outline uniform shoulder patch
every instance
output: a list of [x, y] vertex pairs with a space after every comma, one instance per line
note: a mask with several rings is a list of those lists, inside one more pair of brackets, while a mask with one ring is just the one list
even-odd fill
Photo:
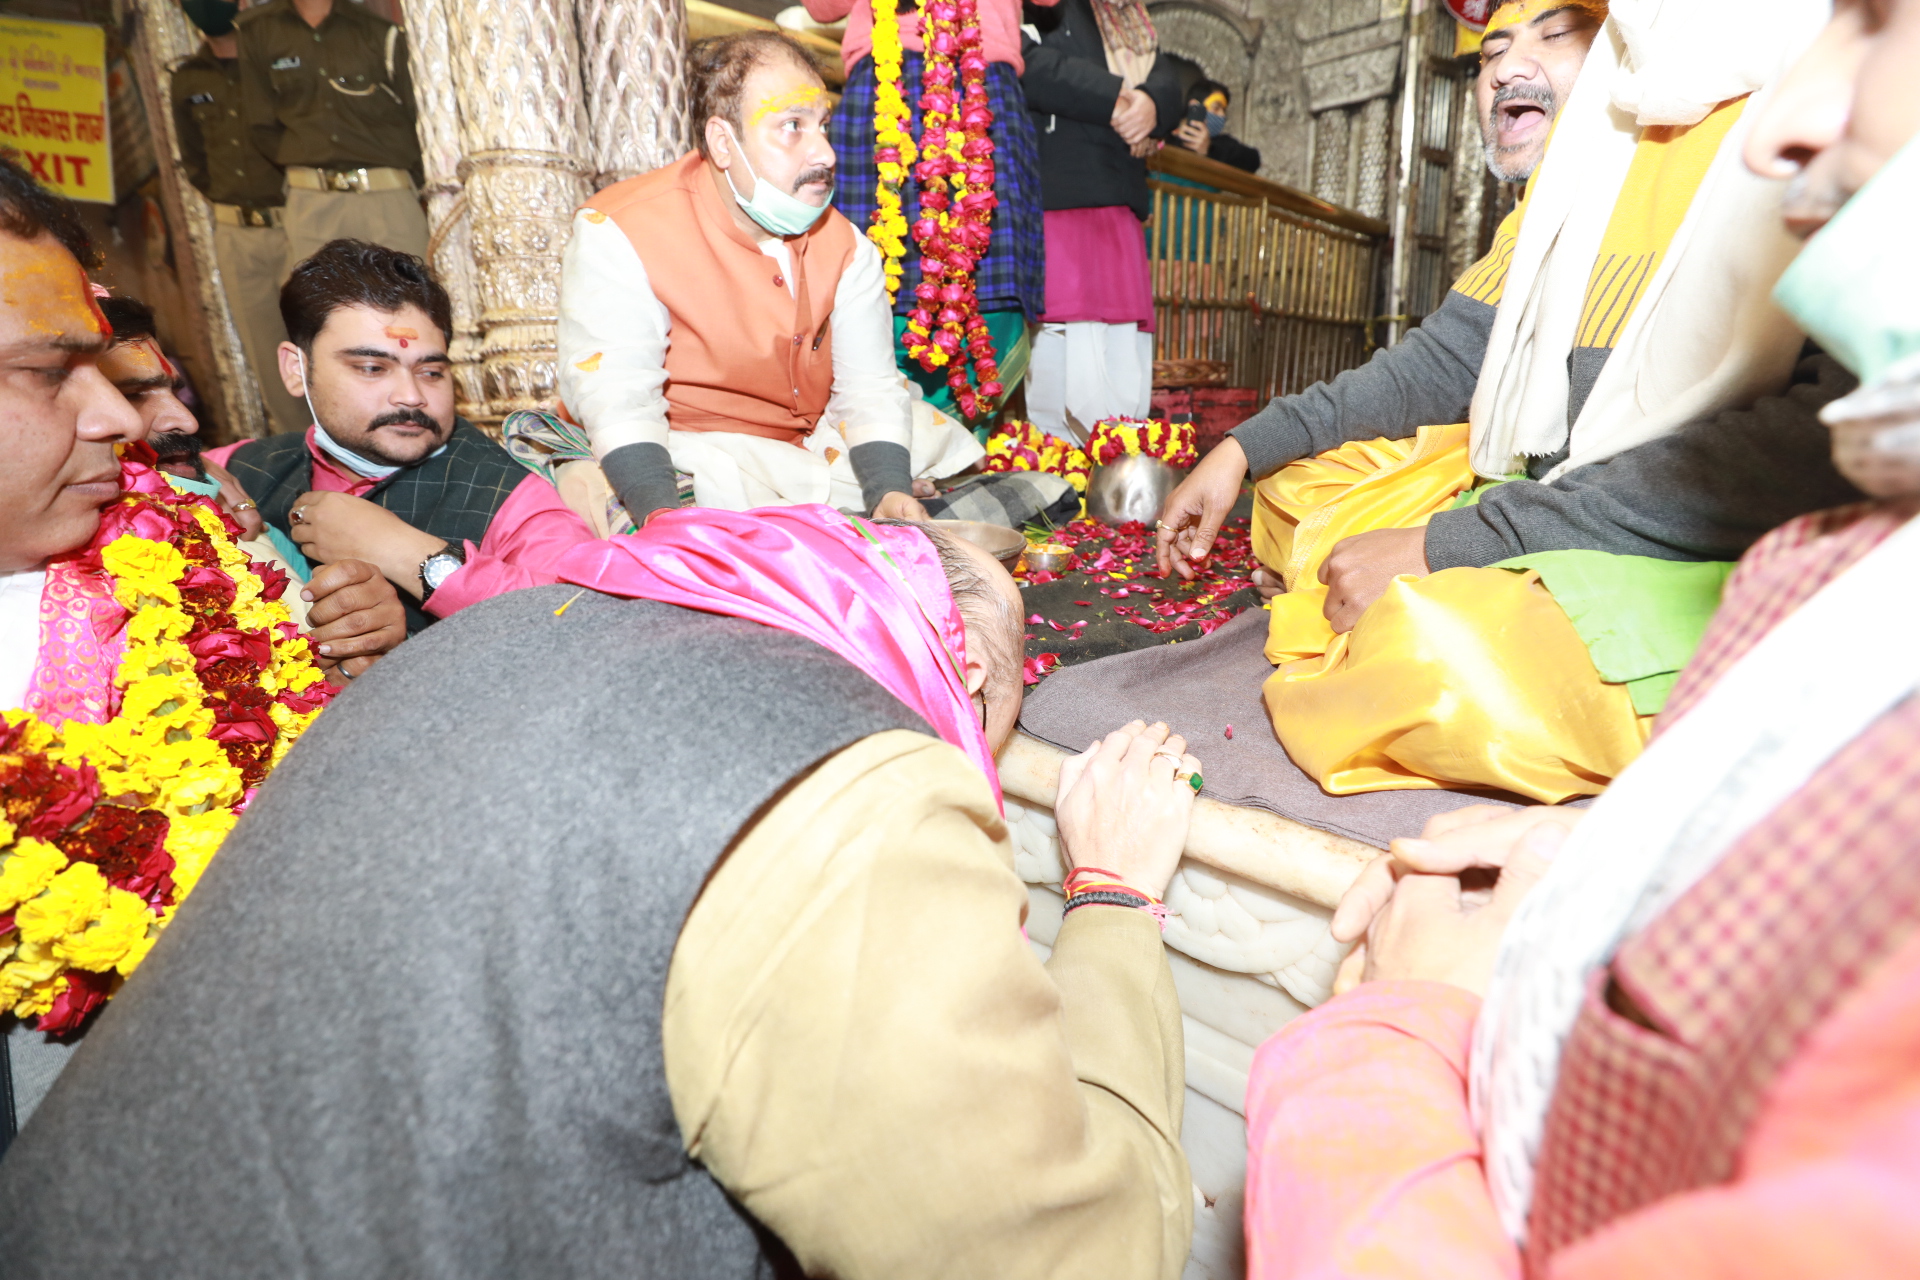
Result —
[[214, 96], [210, 93], [197, 93], [189, 96], [186, 100], [189, 104], [196, 105], [202, 105], [211, 104], [215, 101]]
[[278, 71], [295, 69], [301, 66], [301, 59], [297, 56], [287, 56], [276, 60], [270, 66], [270, 70]]

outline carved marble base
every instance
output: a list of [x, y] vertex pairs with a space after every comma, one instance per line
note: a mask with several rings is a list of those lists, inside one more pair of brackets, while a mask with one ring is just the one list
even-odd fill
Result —
[[[1167, 953], [1184, 1018], [1187, 1091], [1182, 1137], [1194, 1180], [1196, 1234], [1183, 1280], [1239, 1280], [1245, 1271], [1242, 1205], [1246, 1168], [1244, 1099], [1254, 1052], [1279, 1026], [1329, 997], [1335, 971], [1346, 952], [1328, 933], [1332, 905], [1373, 851], [1261, 812], [1200, 801], [1183, 860], [1168, 891]], [[999, 758], [1017, 872], [1029, 885], [1028, 937], [1044, 959], [1060, 927], [1064, 871], [1051, 803], [1062, 752], [1020, 735]]]

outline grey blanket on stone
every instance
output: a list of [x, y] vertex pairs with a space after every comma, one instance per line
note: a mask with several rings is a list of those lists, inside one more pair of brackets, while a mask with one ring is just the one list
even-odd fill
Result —
[[1084, 750], [1091, 741], [1134, 719], [1165, 722], [1188, 739], [1191, 752], [1202, 761], [1206, 796], [1226, 803], [1261, 808], [1297, 822], [1384, 848], [1393, 837], [1417, 835], [1429, 817], [1473, 803], [1520, 804], [1518, 798], [1482, 792], [1408, 790], [1330, 796], [1292, 762], [1277, 740], [1261, 697], [1261, 686], [1274, 669], [1262, 652], [1270, 614], [1252, 608], [1203, 639], [1110, 657], [1055, 671], [1027, 698], [1020, 724], [1027, 733], [1072, 752]]

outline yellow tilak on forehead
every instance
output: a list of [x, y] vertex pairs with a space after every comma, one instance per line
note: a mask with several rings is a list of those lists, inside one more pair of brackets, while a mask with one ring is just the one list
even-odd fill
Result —
[[1608, 9], [1607, 0], [1507, 0], [1495, 9], [1488, 19], [1485, 30], [1490, 33], [1503, 28], [1524, 24], [1549, 11], [1568, 7], [1584, 9], [1602, 20], [1607, 16]]
[[810, 86], [767, 97], [755, 108], [748, 123], [756, 125], [768, 116], [795, 109], [818, 105], [830, 109], [830, 101], [823, 89], [817, 86]]

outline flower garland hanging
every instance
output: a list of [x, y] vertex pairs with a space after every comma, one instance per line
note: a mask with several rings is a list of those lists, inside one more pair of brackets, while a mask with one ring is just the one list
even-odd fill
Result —
[[988, 436], [985, 443], [986, 455], [982, 469], [991, 473], [1022, 471], [1043, 472], [1064, 477], [1083, 496], [1087, 488], [1092, 465], [1087, 454], [1069, 441], [1048, 434], [1025, 420], [1011, 420]]
[[0, 1007], [50, 1034], [75, 1030], [137, 967], [196, 882], [258, 785], [332, 696], [307, 640], [278, 601], [289, 580], [273, 567], [251, 563], [235, 544], [241, 531], [206, 498], [176, 494], [148, 467], [130, 461], [122, 467], [127, 496], [106, 510], [94, 540], [66, 564], [111, 581], [113, 599], [128, 612], [126, 646], [113, 679], [118, 711], [103, 725], [70, 720], [57, 729], [25, 710], [7, 710], [0, 726]]
[[1110, 465], [1126, 455], [1142, 455], [1157, 459], [1174, 468], [1189, 468], [1198, 461], [1195, 424], [1153, 420], [1110, 418], [1095, 424], [1086, 450], [1096, 465]]
[[889, 301], [896, 297], [902, 280], [908, 225], [903, 212], [902, 189], [917, 157], [909, 110], [901, 86], [903, 54], [896, 0], [870, 0], [873, 18], [872, 51], [876, 81], [874, 112], [877, 175], [876, 208], [867, 236], [881, 252]]
[[990, 409], [1003, 393], [992, 343], [975, 291], [975, 270], [990, 244], [992, 220], [997, 201], [990, 129], [993, 117], [986, 90], [986, 61], [977, 0], [928, 0], [921, 16], [924, 51], [920, 159], [913, 170], [920, 183], [921, 214], [911, 229], [921, 255], [921, 278], [906, 326], [908, 353], [929, 371], [944, 367], [962, 415], [970, 419], [980, 416], [983, 398]]

